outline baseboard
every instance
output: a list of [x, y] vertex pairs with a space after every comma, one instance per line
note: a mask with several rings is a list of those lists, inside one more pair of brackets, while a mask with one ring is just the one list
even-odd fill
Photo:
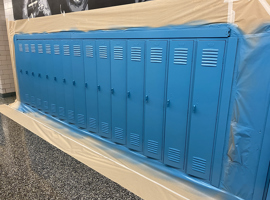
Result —
[[4, 98], [9, 97], [16, 96], [16, 92], [9, 92], [11, 93], [7, 93], [1, 94], [0, 92], [0, 97]]

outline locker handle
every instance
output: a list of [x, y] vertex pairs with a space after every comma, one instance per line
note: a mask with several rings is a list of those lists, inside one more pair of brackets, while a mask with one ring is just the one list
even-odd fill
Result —
[[111, 88], [111, 94], [114, 94], [114, 88]]
[[145, 101], [148, 102], [148, 98], [149, 99], [147, 94], [145, 97]]
[[85, 85], [86, 89], [88, 86], [88, 84], [86, 82]]
[[66, 79], [64, 77], [63, 82], [64, 83], [66, 83]]
[[100, 85], [98, 85], [97, 88], [100, 92]]
[[50, 78], [48, 77], [50, 76], [46, 75], [46, 79]]
[[22, 70], [20, 70], [20, 73], [22, 73]]
[[27, 76], [28, 75], [28, 71], [26, 71]]
[[170, 105], [170, 100], [167, 100], [167, 107], [171, 106]]
[[54, 77], [54, 81], [58, 80], [56, 79], [58, 78]]
[[196, 110], [196, 105], [193, 105], [193, 111], [195, 114]]
[[41, 77], [41, 74], [39, 72], [38, 77]]
[[130, 91], [127, 92], [127, 97], [130, 98]]
[[73, 84], [75, 87], [75, 80], [73, 80]]
[[34, 72], [32, 72], [32, 76], [34, 76]]

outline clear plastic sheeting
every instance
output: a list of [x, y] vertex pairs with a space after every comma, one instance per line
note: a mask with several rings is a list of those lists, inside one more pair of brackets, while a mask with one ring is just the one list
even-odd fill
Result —
[[62, 123], [61, 125], [57, 119], [52, 120], [50, 116], [41, 114], [36, 110], [17, 101], [9, 106], [4, 105], [0, 106], [0, 112], [45, 140], [83, 163], [129, 190], [144, 199], [207, 199], [241, 199], [230, 194], [211, 186], [208, 184], [196, 179], [188, 177], [176, 169], [170, 168], [158, 162], [145, 157], [124, 147], [108, 141], [94, 134], [78, 129], [73, 125]]
[[258, 170], [259, 163], [263, 160], [269, 160], [269, 158], [260, 155], [264, 136], [269, 133], [265, 132], [265, 125], [267, 122], [267, 116], [270, 97], [270, 70], [269, 66], [270, 60], [269, 56], [270, 54], [270, 37], [269, 26], [263, 26], [254, 34], [239, 36], [238, 55], [238, 65], [235, 72], [235, 77], [233, 89], [234, 94], [233, 103], [233, 109], [230, 130], [228, 134], [228, 139], [225, 151], [224, 160], [224, 166], [221, 184], [221, 188], [245, 199], [260, 199], [257, 197], [253, 196], [255, 188], [260, 187], [256, 183], [256, 178], [261, 175], [262, 172]]

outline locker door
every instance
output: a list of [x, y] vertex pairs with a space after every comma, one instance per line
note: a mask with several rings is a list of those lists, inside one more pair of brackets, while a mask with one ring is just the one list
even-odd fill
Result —
[[167, 97], [166, 120], [165, 136], [164, 159], [164, 163], [171, 166], [178, 168], [183, 168], [184, 158], [185, 153], [186, 133], [187, 123], [188, 109], [189, 93], [192, 62], [193, 46], [193, 41], [177, 40], [171, 40], [170, 43], [170, 48], [169, 63], [168, 76]]
[[65, 99], [65, 103], [66, 107], [65, 111], [67, 122], [75, 124], [74, 109], [74, 102], [73, 83], [73, 75], [71, 59], [71, 55], [72, 47], [69, 40], [65, 40], [63, 41], [62, 42], [62, 50], [63, 54], [64, 54], [62, 58], [63, 70], [64, 78], [63, 76]]
[[57, 104], [56, 106], [57, 101], [56, 92], [57, 92], [56, 85], [56, 77], [55, 73], [54, 68], [56, 65], [56, 64], [54, 61], [56, 55], [60, 54], [60, 50], [58, 44], [55, 44], [54, 41], [47, 41], [50, 42], [52, 53], [52, 57], [51, 55], [52, 62], [50, 66], [48, 66], [48, 78], [49, 82], [48, 89], [49, 94], [50, 110], [50, 114], [53, 116], [57, 117]]
[[52, 89], [53, 83], [51, 82], [52, 76], [50, 75], [52, 66], [53, 65], [52, 54], [52, 48], [53, 48], [50, 41], [44, 41], [44, 52], [43, 57], [44, 55], [43, 64], [43, 68], [41, 76], [44, 84], [44, 91], [43, 108], [44, 112], [48, 112], [51, 113], [50, 110], [50, 101], [53, 97], [54, 99], [54, 94], [52, 93]]
[[37, 42], [37, 56], [37, 71], [36, 75], [37, 85], [38, 90], [36, 98], [37, 106], [38, 109], [42, 110], [43, 106], [42, 107], [42, 102], [45, 98], [46, 93], [45, 92], [45, 85], [43, 80], [46, 77], [42, 76], [44, 68], [44, 50], [43, 41], [41, 40], [38, 41]]
[[19, 85], [20, 101], [23, 103], [25, 103], [25, 91], [26, 85], [25, 87], [26, 82], [25, 78], [26, 74], [25, 76], [24, 57], [24, 45], [23, 41], [19, 40], [17, 40], [16, 43], [16, 49], [15, 47], [16, 55], [16, 66], [18, 79]]
[[163, 132], [164, 110], [165, 79], [166, 71], [166, 67], [167, 41], [147, 41], [146, 52], [146, 60], [145, 83], [145, 124], [144, 128], [145, 132], [144, 139], [144, 153], [146, 156], [161, 160], [162, 158], [162, 150]]
[[30, 63], [31, 58], [30, 47], [29, 41], [25, 40], [27, 41], [23, 41], [24, 47], [24, 61], [25, 77], [25, 82], [24, 87], [25, 85], [24, 95], [25, 103], [30, 105], [31, 102], [30, 97], [31, 87], [30, 70], [31, 70], [30, 66], [31, 62]]
[[65, 95], [63, 79], [63, 62], [62, 64], [63, 51], [61, 48], [61, 42], [60, 40], [56, 40], [55, 42], [54, 40], [54, 46], [53, 63], [54, 77], [53, 77], [55, 85], [56, 106], [56, 115], [59, 119], [64, 120], [65, 118]]
[[104, 137], [111, 138], [111, 94], [110, 75], [111, 71], [110, 64], [110, 44], [109, 40], [97, 40], [96, 42], [97, 60], [97, 67], [98, 87], [97, 85], [98, 93], [98, 100], [99, 122], [99, 135], [103, 136]]
[[127, 50], [127, 146], [133, 150], [142, 151], [143, 127], [143, 105], [144, 97], [144, 67], [145, 57], [144, 59], [145, 51], [144, 49], [145, 43], [143, 40], [129, 40]]
[[192, 105], [192, 112], [190, 126], [190, 133], [188, 153], [187, 173], [203, 179], [209, 179], [210, 175], [211, 162], [213, 150], [215, 132], [216, 126], [218, 107], [220, 89], [223, 65], [223, 61], [225, 41], [198, 41], [194, 82]]
[[84, 67], [83, 52], [82, 45], [82, 41], [71, 41], [72, 47], [72, 59], [73, 79], [73, 85], [74, 91], [73, 89], [74, 94], [75, 112], [75, 122], [78, 127], [82, 128], [86, 128], [86, 111], [85, 92]]
[[87, 122], [87, 129], [92, 132], [97, 133], [98, 131], [98, 124], [97, 126], [98, 120], [98, 113], [97, 92], [97, 69], [96, 65], [95, 40], [85, 40], [83, 45], [84, 47], [84, 64], [85, 72], [86, 92], [86, 97], [87, 117], [88, 117]]
[[111, 90], [112, 112], [112, 140], [118, 143], [122, 144], [126, 144], [126, 40], [112, 40], [110, 45], [111, 49]]
[[31, 97], [30, 98], [30, 105], [34, 107], [37, 107], [37, 103], [36, 99], [39, 93], [38, 83], [37, 74], [38, 62], [39, 62], [37, 58], [38, 57], [37, 48], [37, 41], [33, 40], [31, 41], [30, 42], [30, 50], [31, 54], [30, 59], [30, 77], [29, 75], [31, 85], [30, 92]]

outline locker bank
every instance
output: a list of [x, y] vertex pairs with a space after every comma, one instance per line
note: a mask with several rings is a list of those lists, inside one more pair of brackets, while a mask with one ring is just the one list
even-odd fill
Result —
[[[247, 52], [243, 51], [245, 43], [241, 34], [236, 28], [225, 24], [193, 27], [189, 26], [182, 26], [155, 28], [131, 28], [123, 30], [116, 30], [81, 32], [70, 32], [27, 34], [15, 34], [14, 39], [16, 65], [21, 101], [25, 106], [60, 123], [76, 127], [78, 131], [83, 131], [97, 136], [120, 146], [143, 157], [150, 163], [157, 163], [165, 169], [174, 170], [175, 174], [187, 177], [226, 191], [228, 185], [233, 188], [237, 187], [237, 180], [229, 179], [234, 176], [231, 168], [224, 164], [229, 135], [235, 130], [230, 130], [231, 122], [237, 119], [237, 115], [232, 113], [237, 110], [233, 102], [236, 97], [240, 94], [236, 88], [241, 74], [239, 69], [242, 61]], [[242, 140], [243, 134], [241, 130], [232, 143], [237, 147], [231, 146], [227, 156], [232, 160], [237, 159], [237, 152], [245, 150], [237, 139]], [[233, 189], [227, 189], [238, 198], [245, 196], [240, 191], [240, 195]], [[260, 62], [265, 63], [266, 56], [263, 61], [250, 61], [251, 65], [260, 65]], [[241, 154], [239, 163], [243, 162], [245, 154]], [[245, 189], [254, 189], [254, 185]], [[257, 174], [268, 172], [263, 170]], [[249, 100], [254, 102], [257, 97]], [[261, 187], [267, 188], [267, 184]]]

